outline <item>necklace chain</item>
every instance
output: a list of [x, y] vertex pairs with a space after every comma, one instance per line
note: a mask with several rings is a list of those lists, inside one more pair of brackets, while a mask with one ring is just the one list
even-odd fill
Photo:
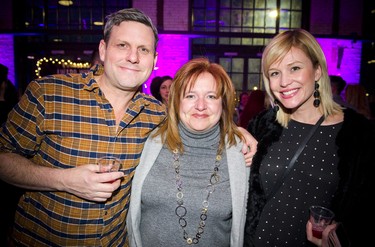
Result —
[[221, 158], [220, 152], [217, 153], [215, 161], [215, 165], [212, 173], [209, 180], [209, 183], [206, 188], [207, 192], [207, 195], [205, 199], [202, 203], [202, 207], [200, 217], [200, 221], [197, 228], [197, 232], [194, 237], [190, 237], [186, 230], [187, 222], [185, 218], [187, 211], [186, 207], [184, 206], [184, 202], [183, 197], [184, 197], [180, 172], [180, 158], [179, 153], [176, 148], [173, 152], [173, 157], [174, 161], [173, 163], [175, 171], [175, 175], [177, 190], [176, 197], [177, 201], [177, 205], [175, 211], [176, 215], [179, 217], [178, 221], [183, 230], [183, 237], [189, 245], [198, 243], [201, 236], [204, 232], [204, 228], [206, 224], [207, 215], [209, 204], [209, 199], [210, 195], [214, 192], [215, 186], [220, 180], [220, 176], [218, 175]]

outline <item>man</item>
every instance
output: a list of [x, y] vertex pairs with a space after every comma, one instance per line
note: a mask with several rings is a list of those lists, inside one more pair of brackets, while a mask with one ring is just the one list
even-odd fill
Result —
[[[104, 31], [104, 36], [99, 45], [100, 58], [104, 65], [104, 70], [99, 64], [87, 74], [53, 75], [32, 81], [20, 101], [12, 111], [6, 124], [0, 131], [0, 178], [6, 182], [29, 190], [20, 199], [16, 213], [13, 239], [16, 245], [33, 246], [127, 246], [127, 235], [125, 221], [128, 207], [131, 178], [140, 156], [145, 141], [150, 132], [164, 120], [167, 108], [154, 98], [139, 92], [137, 88], [148, 79], [157, 61], [157, 51], [158, 33], [150, 18], [137, 9], [124, 9], [107, 16]], [[122, 168], [119, 172], [99, 173], [99, 168], [95, 164], [98, 158], [105, 155], [115, 156], [122, 161]], [[256, 142], [252, 142], [251, 151], [245, 158], [253, 157]]]

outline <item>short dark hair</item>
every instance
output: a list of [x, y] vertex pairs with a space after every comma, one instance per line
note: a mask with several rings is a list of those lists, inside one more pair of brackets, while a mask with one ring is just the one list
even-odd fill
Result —
[[171, 76], [167, 75], [161, 77], [159, 76], [154, 77], [151, 83], [151, 93], [154, 97], [160, 101], [162, 101], [162, 98], [160, 94], [160, 88], [162, 83], [167, 80], [173, 80], [173, 78]]
[[150, 86], [151, 92], [151, 93], [154, 97], [160, 101], [162, 100], [161, 97], [159, 90], [160, 86], [162, 82], [161, 81], [161, 77], [159, 76], [157, 76], [153, 78]]
[[330, 80], [331, 84], [337, 85], [336, 86], [338, 95], [339, 94], [341, 94], [341, 93], [344, 89], [346, 85], [346, 81], [340, 76], [334, 75], [330, 75]]
[[104, 34], [103, 38], [106, 43], [108, 43], [111, 33], [113, 26], [119, 26], [122, 22], [127, 21], [132, 21], [141, 23], [151, 28], [153, 32], [155, 40], [154, 45], [154, 52], [156, 52], [157, 45], [159, 40], [158, 35], [158, 31], [156, 27], [154, 25], [150, 17], [140, 10], [135, 8], [129, 8], [127, 9], [122, 9], [116, 12], [107, 15], [105, 19], [106, 21], [104, 28]]

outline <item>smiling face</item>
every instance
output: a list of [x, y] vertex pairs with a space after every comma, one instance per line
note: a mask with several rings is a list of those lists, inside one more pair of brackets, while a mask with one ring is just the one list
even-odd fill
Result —
[[279, 102], [281, 104], [286, 108], [295, 111], [302, 109], [307, 109], [314, 108], [313, 104], [314, 98], [313, 94], [314, 90], [315, 81], [318, 81], [321, 75], [321, 71], [320, 67], [315, 69], [310, 59], [305, 54], [303, 51], [297, 48], [293, 48], [279, 61], [277, 61], [271, 65], [267, 73], [270, 81], [270, 89]]
[[194, 86], [192, 87], [187, 87], [187, 90], [180, 100], [180, 104], [179, 115], [180, 119], [188, 129], [195, 131], [202, 131], [210, 129], [218, 123], [221, 117], [222, 113], [222, 98], [217, 95], [216, 90], [216, 82], [214, 78], [210, 73], [204, 72], [198, 76]]
[[136, 91], [149, 77], [154, 68], [157, 58], [154, 49], [155, 37], [151, 28], [143, 24], [132, 21], [125, 21], [117, 26], [113, 26], [110, 37], [107, 44], [104, 40], [101, 40], [99, 47], [100, 58], [104, 63], [104, 82], [122, 90]]

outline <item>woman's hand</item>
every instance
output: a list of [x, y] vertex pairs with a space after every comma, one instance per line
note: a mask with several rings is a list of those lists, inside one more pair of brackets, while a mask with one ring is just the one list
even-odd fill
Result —
[[311, 242], [317, 246], [322, 247], [333, 247], [333, 246], [337, 247], [341, 246], [338, 240], [334, 243], [330, 242], [330, 237], [331, 231], [333, 231], [336, 229], [337, 225], [336, 223], [333, 223], [327, 226], [324, 230], [322, 234], [322, 239], [319, 239], [313, 236], [312, 229], [312, 224], [309, 220], [306, 225], [306, 231], [307, 239]]

